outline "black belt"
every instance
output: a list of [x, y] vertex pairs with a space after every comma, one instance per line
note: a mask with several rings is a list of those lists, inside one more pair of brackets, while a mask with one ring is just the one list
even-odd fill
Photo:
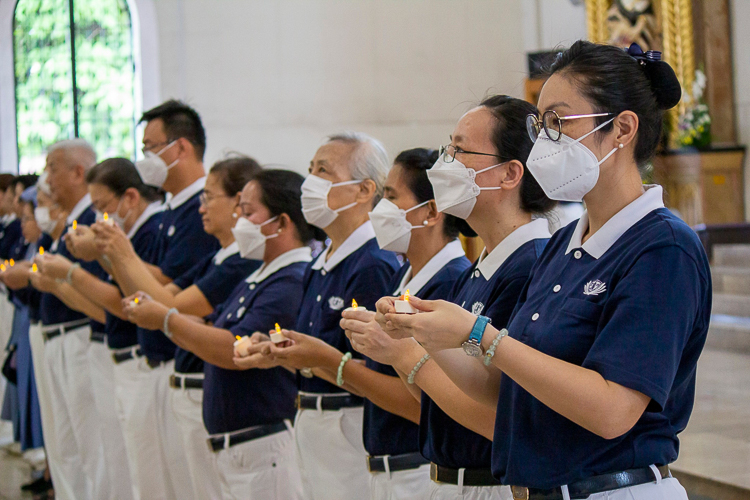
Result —
[[228, 436], [225, 435], [208, 438], [208, 444], [211, 451], [216, 452], [240, 444], [274, 434], [287, 430], [287, 425], [283, 422], [278, 423], [263, 425], [229, 434]]
[[[651, 468], [640, 468], [627, 470], [620, 472], [595, 476], [567, 485], [571, 500], [576, 499], [584, 499], [594, 494], [609, 491], [655, 482], [656, 478], [654, 472]], [[563, 495], [560, 487], [545, 490], [541, 489], [511, 486], [514, 500], [563, 500]], [[659, 466], [658, 470], [663, 478], [672, 477], [668, 466]]]
[[[464, 469], [464, 473], [463, 486], [498, 486], [502, 484], [494, 478], [491, 469]], [[431, 480], [435, 482], [458, 485], [459, 470], [440, 466], [431, 462], [430, 473]]]
[[45, 342], [47, 342], [52, 339], [56, 337], [87, 325], [90, 322], [87, 320], [82, 320], [77, 322], [66, 325], [62, 325], [52, 330], [46, 332], [42, 330], [42, 335]]
[[127, 351], [111, 353], [115, 364], [119, 364], [129, 360], [135, 359], [143, 357], [146, 363], [149, 367], [153, 369], [160, 366], [165, 362], [150, 359], [142, 354], [143, 352], [140, 347], [136, 347], [135, 352], [132, 349]]
[[203, 389], [203, 378], [192, 377], [175, 374], [171, 374], [169, 382], [170, 387], [178, 389]]
[[318, 400], [321, 399], [320, 408], [323, 410], [339, 410], [344, 408], [359, 407], [363, 406], [363, 403], [360, 399], [348, 394], [337, 396], [322, 396], [302, 395], [298, 394], [295, 403], [295, 407], [299, 409], [318, 409]]
[[367, 459], [368, 470], [371, 472], [386, 472], [385, 461], [388, 460], [388, 471], [393, 472], [416, 469], [423, 465], [431, 463], [418, 452], [404, 454], [390, 456], [368, 456]]
[[106, 341], [106, 333], [102, 332], [98, 332], [92, 331], [90, 337], [90, 341], [94, 342], [103, 343]]

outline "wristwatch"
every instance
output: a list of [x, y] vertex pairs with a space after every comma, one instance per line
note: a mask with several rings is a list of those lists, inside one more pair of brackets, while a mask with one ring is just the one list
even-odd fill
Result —
[[481, 341], [487, 324], [491, 322], [491, 318], [479, 315], [477, 318], [471, 332], [469, 339], [462, 344], [462, 346], [466, 354], [472, 357], [479, 357], [483, 355], [484, 351], [481, 345]]

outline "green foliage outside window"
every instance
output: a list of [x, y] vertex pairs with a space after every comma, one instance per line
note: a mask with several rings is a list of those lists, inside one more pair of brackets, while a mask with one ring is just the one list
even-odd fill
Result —
[[126, 0], [74, 0], [75, 61], [72, 62], [69, 0], [21, 0], [17, 3], [14, 20], [14, 55], [16, 86], [16, 107], [19, 166], [21, 172], [38, 171], [43, 168], [46, 148], [55, 141], [75, 137], [75, 119], [73, 95], [73, 65], [75, 69], [78, 104], [78, 135], [91, 142], [100, 158], [115, 156], [134, 157], [135, 147], [134, 65], [131, 20]]

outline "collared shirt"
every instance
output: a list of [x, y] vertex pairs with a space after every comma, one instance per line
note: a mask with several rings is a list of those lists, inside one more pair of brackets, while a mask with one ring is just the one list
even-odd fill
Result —
[[[225, 301], [240, 282], [261, 265], [262, 261], [244, 259], [239, 254], [239, 249], [236, 242], [206, 257], [187, 272], [174, 280], [173, 284], [184, 290], [195, 284], [214, 309]], [[198, 373], [203, 371], [204, 363], [199, 357], [178, 346], [175, 352], [175, 370], [180, 373]]]
[[12, 217], [5, 215], [0, 226], [0, 261], [9, 260], [12, 256], [12, 251], [18, 240], [22, 238], [22, 226], [21, 221], [14, 216]]
[[[135, 252], [143, 261], [151, 263], [153, 247], [158, 237], [162, 214], [162, 204], [157, 202], [147, 207], [130, 230], [128, 236]], [[135, 324], [107, 312], [105, 329], [107, 334], [107, 344], [112, 349], [120, 349], [130, 347], [139, 343], [138, 329]], [[146, 356], [150, 358], [159, 355], [149, 350], [148, 341], [146, 347], [142, 347]], [[111, 284], [118, 286], [111, 277], [107, 278]]]
[[[542, 252], [549, 236], [546, 220], [538, 219], [518, 228], [508, 236], [491, 252], [465, 271], [455, 284], [449, 299], [474, 314], [488, 316], [496, 328], [500, 329], [506, 326], [513, 310], [535, 262]], [[420, 427], [420, 446], [423, 456], [442, 466], [453, 468], [490, 468], [492, 442], [459, 424], [448, 416], [423, 391]]]
[[[408, 288], [411, 294], [427, 300], [447, 299], [453, 287], [463, 272], [472, 265], [466, 257], [460, 241], [456, 240], [446, 245], [410, 280], [407, 287], [404, 282], [411, 273], [411, 266], [406, 264], [395, 274], [390, 283], [390, 289], [395, 290], [394, 295], [399, 295]], [[419, 452], [419, 426], [410, 421], [387, 411], [365, 399], [363, 425], [363, 439], [366, 451], [372, 455], [396, 455], [408, 453]], [[389, 376], [399, 377], [392, 367], [366, 358], [366, 367]]]
[[204, 189], [206, 182], [206, 177], [201, 177], [178, 193], [171, 197], [165, 204], [168, 210], [175, 210], [190, 199], [197, 194], [199, 195]]
[[68, 216], [65, 223], [69, 226], [75, 221], [82, 217], [83, 213], [88, 209], [89, 209], [92, 203], [90, 194], [87, 193], [85, 196], [80, 199], [71, 211]]
[[677, 458], [679, 432], [686, 427], [693, 405], [697, 361], [705, 342], [711, 311], [711, 279], [708, 261], [696, 233], [661, 205], [661, 189], [653, 187], [626, 207], [581, 245], [581, 236], [586, 229], [587, 219], [556, 232], [531, 274], [507, 329], [512, 337], [552, 357], [598, 372], [603, 378], [648, 396], [651, 402], [633, 428], [616, 439], [605, 440], [555, 412], [505, 376], [501, 385], [493, 446], [493, 474], [505, 484], [517, 484], [539, 488], [549, 488], [582, 480], [591, 476], [658, 464], [669, 464]]
[[[203, 412], [204, 422], [209, 434], [226, 433], [254, 426], [275, 423], [294, 417], [294, 400], [297, 392], [294, 377], [288, 370], [280, 367], [270, 369], [228, 370], [205, 362]], [[235, 336], [251, 335], [256, 331], [269, 332], [277, 322], [283, 327], [294, 325], [303, 296], [303, 277], [307, 266], [311, 259], [309, 247], [302, 247], [282, 254], [267, 265], [255, 271], [251, 277], [237, 285], [226, 302], [220, 305], [212, 315], [215, 327], [229, 330]]]
[[[325, 261], [328, 249], [307, 269], [305, 276], [305, 293], [297, 324], [296, 330], [319, 338], [343, 352], [351, 352], [356, 357], [361, 357], [352, 347], [339, 325], [341, 313], [355, 298], [359, 305], [374, 311], [376, 301], [389, 293], [389, 282], [400, 265], [392, 252], [381, 250], [377, 244], [371, 222], [367, 221], [353, 232], [331, 256]], [[301, 391], [320, 393], [341, 393], [343, 389], [318, 378], [309, 379], [298, 376]]]

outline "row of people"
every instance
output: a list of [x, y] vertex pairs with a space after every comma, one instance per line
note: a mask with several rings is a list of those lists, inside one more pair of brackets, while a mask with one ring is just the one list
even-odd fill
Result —
[[[660, 138], [663, 110], [676, 105], [681, 93], [673, 71], [654, 54], [578, 42], [558, 58], [540, 96], [539, 107], [505, 95], [487, 98], [459, 120], [445, 148], [404, 150], [390, 165], [381, 143], [359, 132], [334, 135], [315, 153], [307, 179], [289, 171], [262, 169], [249, 158], [220, 161], [202, 179], [205, 136], [197, 113], [172, 101], [145, 114], [144, 161], [110, 159], [95, 165], [83, 144], [69, 141], [51, 149], [46, 167], [53, 199], [69, 213], [63, 241], [14, 271], [42, 293], [39, 335], [42, 371], [36, 367], [43, 421], [53, 477], [69, 498], [367, 498], [593, 498], [688, 498], [667, 467], [677, 456], [678, 440], [692, 409], [696, 366], [707, 332], [711, 292], [707, 260], [695, 234], [664, 208], [660, 186], [642, 186], [640, 172], [653, 155]], [[550, 237], [545, 217], [558, 201], [586, 201], [584, 216]], [[467, 261], [457, 235], [479, 235], [486, 247], [475, 264]], [[328, 246], [314, 258], [308, 242], [326, 237]], [[172, 195], [160, 211], [156, 185]], [[78, 476], [64, 466], [79, 463]]]

